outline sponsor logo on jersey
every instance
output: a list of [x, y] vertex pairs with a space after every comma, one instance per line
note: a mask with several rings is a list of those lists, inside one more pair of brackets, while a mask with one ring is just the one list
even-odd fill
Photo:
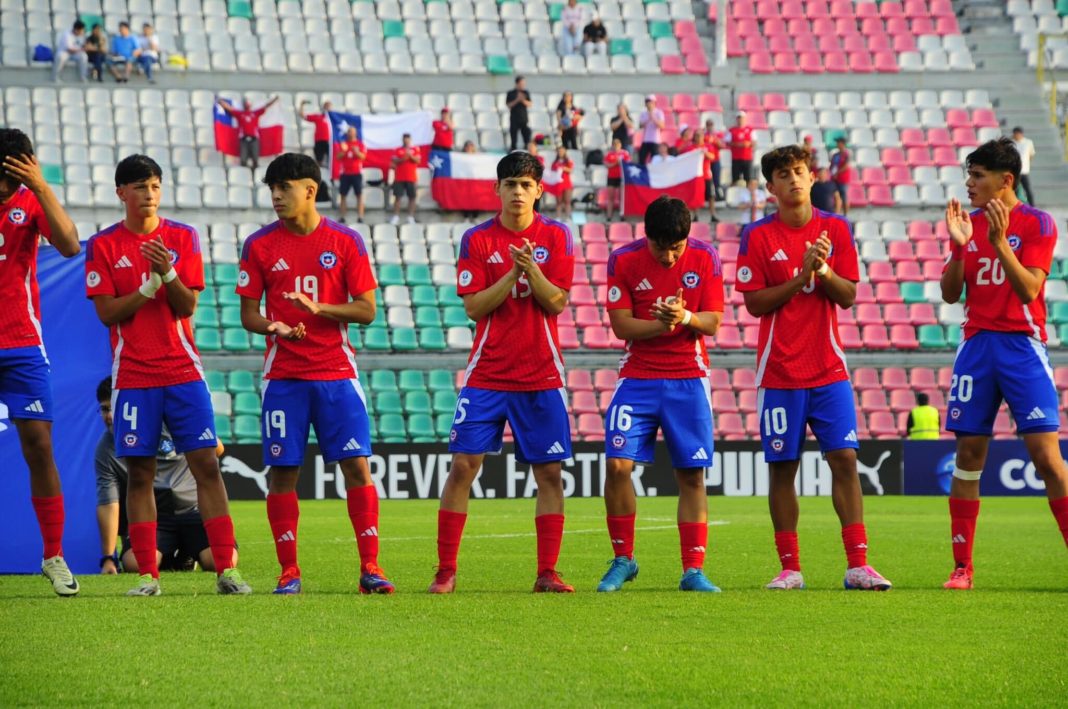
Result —
[[653, 288], [652, 284], [648, 280], [647, 278], [643, 278], [642, 280], [635, 288], [636, 291], [641, 291], [652, 290]]
[[114, 264], [114, 269], [128, 268], [132, 268], [132, 263], [125, 254]]
[[969, 241], [967, 248], [968, 253], [969, 252], [976, 252], [978, 251], [978, 247], [975, 241], [973, 240], [974, 241]]
[[486, 258], [486, 263], [495, 264], [503, 264], [504, 260], [498, 251], [495, 251], [487, 260]]
[[622, 448], [626, 445], [627, 439], [622, 433], [618, 433], [612, 436], [611, 442], [614, 447], [618, 449]]
[[542, 264], [546, 263], [549, 259], [549, 250], [543, 246], [536, 246], [533, 251], [533, 259], [535, 263]]
[[685, 288], [695, 288], [700, 282], [700, 277], [695, 271], [688, 271], [683, 275], [682, 282]]
[[283, 452], [283, 448], [281, 444], [274, 443], [269, 446], [269, 451], [272, 456], [277, 458], [281, 456]]
[[621, 289], [617, 286], [612, 286], [608, 292], [608, 301], [611, 303], [615, 303], [619, 301], [621, 297]]
[[26, 220], [26, 212], [20, 208], [15, 208], [10, 211], [8, 215], [9, 221], [14, 224], [19, 225], [23, 224]]
[[784, 448], [785, 442], [780, 438], [776, 438], [771, 441], [771, 448], [776, 452], [781, 452]]
[[962, 413], [961, 409], [958, 407], [953, 407], [950, 411], [950, 417], [955, 420], [959, 419]]
[[1014, 252], [1018, 250], [1022, 243], [1021, 237], [1015, 234], [1013, 234], [1008, 236], [1007, 240], [1010, 247]]
[[750, 282], [752, 278], [752, 271], [748, 266], [744, 266], [738, 270], [736, 276], [739, 282], [744, 284]]
[[126, 447], [131, 448], [137, 445], [138, 439], [137, 435], [133, 433], [127, 433], [123, 438], [123, 442]]
[[787, 261], [788, 257], [784, 250], [781, 248], [779, 248], [770, 260], [774, 262]]
[[465, 269], [458, 274], [458, 282], [461, 287], [465, 287], [471, 284], [473, 279], [473, 275], [471, 271]]
[[279, 258], [277, 262], [274, 265], [271, 270], [274, 272], [278, 272], [283, 271], [291, 269], [288, 264], [284, 258]]
[[242, 287], [248, 286], [250, 281], [250, 277], [249, 273], [245, 270], [241, 270], [238, 277], [238, 285]]
[[337, 263], [337, 257], [335, 253], [331, 251], [323, 251], [319, 257], [319, 263], [323, 268], [328, 270], [333, 268]]
[[88, 271], [86, 278], [86, 283], [88, 287], [92, 288], [98, 286], [100, 283], [101, 278], [98, 272], [94, 271]]
[[173, 249], [166, 249], [170, 255], [170, 263], [173, 265], [177, 263], [179, 259], [179, 254], [177, 250]]

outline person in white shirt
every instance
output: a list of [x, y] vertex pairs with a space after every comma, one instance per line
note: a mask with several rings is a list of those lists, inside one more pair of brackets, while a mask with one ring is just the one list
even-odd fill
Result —
[[768, 193], [762, 188], [757, 180], [750, 180], [746, 187], [735, 186], [728, 189], [728, 206], [740, 209], [740, 223], [744, 225], [756, 221], [764, 216], [767, 210], [768, 202]]
[[1036, 153], [1033, 141], [1025, 136], [1022, 127], [1018, 126], [1013, 128], [1013, 141], [1017, 150], [1020, 154], [1021, 160], [1020, 185], [1026, 196], [1027, 203], [1034, 206], [1035, 202], [1029, 178], [1032, 159]]
[[561, 35], [559, 39], [559, 51], [562, 56], [574, 55], [581, 47], [583, 38], [582, 33], [586, 23], [584, 10], [578, 6], [577, 0], [568, 0], [568, 4], [562, 9], [560, 18], [561, 26]]
[[80, 20], [76, 20], [70, 30], [63, 32], [58, 39], [53, 64], [52, 80], [58, 83], [60, 74], [67, 62], [72, 60], [77, 64], [81, 81], [86, 82], [88, 78], [89, 63], [87, 54], [84, 47], [86, 37], [85, 24]]
[[663, 111], [656, 107], [656, 100], [654, 95], [648, 95], [645, 100], [646, 110], [639, 115], [639, 127], [641, 135], [641, 144], [639, 150], [638, 162], [643, 165], [656, 153], [661, 142], [661, 131], [665, 125], [665, 117]]
[[154, 30], [151, 24], [145, 23], [143, 26], [143, 33], [138, 39], [138, 47], [135, 53], [136, 60], [144, 72], [149, 83], [155, 83], [152, 74], [154, 65], [159, 64], [160, 60], [160, 45], [158, 36], [155, 35]]
[[655, 165], [671, 160], [670, 149], [667, 143], [660, 143], [657, 154], [652, 157], [649, 162], [649, 165]]

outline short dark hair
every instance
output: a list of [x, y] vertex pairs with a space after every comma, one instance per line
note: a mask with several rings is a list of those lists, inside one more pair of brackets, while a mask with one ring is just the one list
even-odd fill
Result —
[[761, 172], [767, 182], [771, 182], [774, 174], [778, 170], [801, 162], [807, 165], [810, 161], [810, 152], [801, 145], [788, 145], [776, 148], [764, 154], [761, 160]]
[[1007, 136], [985, 142], [968, 155], [965, 162], [966, 168], [980, 167], [991, 171], [1009, 173], [1013, 176], [1013, 186], [1015, 187], [1019, 182], [1022, 166], [1021, 156], [1013, 141]]
[[925, 406], [929, 404], [929, 394], [921, 392], [916, 394], [916, 398], [917, 404], [921, 406]]
[[96, 389], [96, 393], [97, 401], [100, 402], [110, 401], [112, 392], [112, 381], [110, 375], [100, 381]]
[[134, 154], [123, 158], [116, 167], [115, 174], [116, 187], [139, 182], [155, 177], [162, 179], [162, 169], [152, 158], [142, 154]]
[[497, 177], [499, 182], [509, 178], [526, 177], [532, 177], [539, 183], [542, 179], [544, 169], [541, 162], [533, 155], [524, 151], [516, 151], [506, 155], [497, 163]]
[[19, 156], [33, 156], [32, 142], [26, 133], [16, 128], [0, 128], [0, 180], [8, 176], [3, 167], [3, 163], [8, 157]]
[[128, 29], [130, 28], [130, 26], [129, 22], [125, 21], [121, 21], [119, 24], [119, 28], [123, 28], [124, 27]]
[[691, 226], [691, 211], [682, 200], [665, 195], [661, 195], [648, 206], [644, 216], [645, 232], [647, 239], [662, 247], [668, 247], [688, 238]]
[[525, 76], [521, 75], [517, 75], [515, 79], [515, 83], [517, 84], [525, 79]]
[[283, 182], [307, 179], [312, 180], [318, 185], [321, 180], [321, 172], [318, 163], [310, 156], [297, 153], [284, 153], [275, 158], [268, 166], [263, 179], [265, 185], [272, 186]]
[[85, 23], [80, 19], [73, 22], [73, 30], [84, 30], [86, 27]]
[[412, 137], [410, 133], [405, 133], [403, 134], [402, 135], [402, 140], [405, 139], [409, 139]]
[[1014, 126], [1012, 130], [1013, 133], [1024, 133], [1024, 129], [1020, 126]]

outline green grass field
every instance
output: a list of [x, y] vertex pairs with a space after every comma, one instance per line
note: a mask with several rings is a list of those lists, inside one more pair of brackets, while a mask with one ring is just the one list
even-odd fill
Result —
[[761, 590], [778, 570], [764, 499], [711, 498], [708, 575], [725, 590], [723, 594], [685, 594], [675, 591], [680, 571], [673, 499], [640, 499], [636, 554], [641, 576], [617, 595], [593, 592], [610, 556], [600, 499], [570, 501], [560, 570], [580, 591], [572, 596], [534, 595], [533, 501], [474, 501], [461, 554], [457, 593], [447, 598], [424, 594], [435, 564], [435, 502], [383, 502], [381, 562], [399, 587], [395, 596], [360, 596], [356, 584], [357, 552], [342, 501], [303, 503], [300, 536], [305, 596], [272, 597], [276, 563], [263, 503], [234, 504], [244, 574], [257, 592], [251, 597], [217, 597], [209, 574], [164, 574], [160, 598], [124, 598], [134, 577], [83, 577], [80, 597], [58, 600], [41, 577], [0, 577], [0, 706], [139, 704], [170, 706], [360, 705], [443, 706], [560, 705], [571, 706], [848, 705], [1064, 705], [1068, 699], [1068, 557], [1044, 499], [992, 499], [984, 501], [976, 548], [978, 590], [957, 594], [940, 589], [951, 567], [945, 500], [921, 498], [879, 498], [866, 501], [872, 563], [897, 586], [890, 594], [842, 591], [844, 557], [830, 500], [802, 499], [801, 555], [809, 590], [783, 594]]

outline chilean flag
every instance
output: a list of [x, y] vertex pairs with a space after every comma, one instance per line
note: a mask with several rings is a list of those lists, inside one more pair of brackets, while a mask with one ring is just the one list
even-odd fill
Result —
[[624, 163], [622, 170], [624, 190], [623, 199], [624, 203], [623, 207], [625, 216], [642, 216], [650, 203], [663, 194], [683, 200], [691, 209], [698, 209], [704, 204], [703, 171], [704, 152], [700, 151], [692, 151], [655, 164], [646, 166], [635, 163]]
[[468, 153], [433, 150], [428, 163], [433, 171], [431, 185], [432, 196], [442, 209], [453, 210], [495, 212], [500, 209], [500, 201], [494, 190], [497, 179], [496, 168], [501, 156], [484, 153]]
[[[260, 157], [282, 154], [284, 150], [284, 128], [282, 112], [277, 102], [265, 110], [259, 120], [260, 144]], [[240, 155], [240, 142], [237, 118], [228, 113], [217, 103], [214, 107], [214, 131], [216, 148], [223, 154], [236, 157]], [[242, 110], [227, 99], [220, 99], [227, 102], [234, 110]]]
[[[334, 111], [329, 111], [333, 146], [345, 140], [348, 129], [352, 127], [356, 128], [358, 138], [362, 140], [367, 150], [364, 166], [381, 169], [385, 175], [389, 172], [394, 151], [403, 146], [403, 134], [411, 134], [412, 146], [420, 149], [422, 159], [420, 165], [426, 167], [433, 136], [432, 113], [422, 111], [414, 112], [358, 115]], [[336, 161], [332, 165], [332, 176], [337, 179], [340, 167]]]
[[563, 184], [564, 172], [550, 168], [546, 168], [543, 172], [542, 182], [544, 191], [559, 199], [563, 191]]

